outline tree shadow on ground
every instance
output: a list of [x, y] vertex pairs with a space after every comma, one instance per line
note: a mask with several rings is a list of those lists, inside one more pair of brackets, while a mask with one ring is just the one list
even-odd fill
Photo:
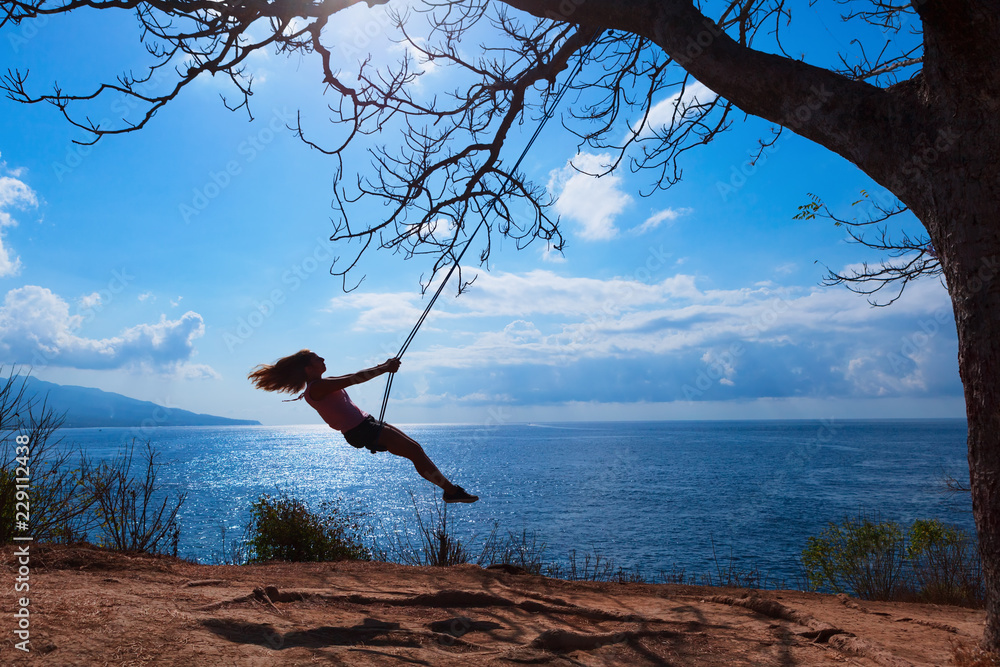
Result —
[[277, 631], [269, 624], [249, 623], [226, 619], [209, 619], [202, 622], [204, 627], [215, 634], [234, 643], [253, 644], [277, 650], [299, 647], [312, 648], [321, 648], [327, 646], [351, 646], [355, 645], [417, 647], [421, 645], [419, 639], [408, 631], [401, 631], [398, 623], [385, 622], [367, 617], [361, 624], [349, 627], [325, 626], [283, 633]]

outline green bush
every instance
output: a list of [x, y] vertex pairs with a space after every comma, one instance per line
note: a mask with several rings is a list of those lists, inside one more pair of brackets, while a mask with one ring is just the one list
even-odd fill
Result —
[[926, 602], [977, 607], [983, 606], [985, 593], [977, 549], [970, 535], [963, 530], [934, 520], [916, 520], [909, 532], [909, 543], [907, 551], [910, 561], [914, 587], [920, 600]]
[[903, 532], [897, 522], [881, 521], [878, 515], [861, 514], [856, 518], [845, 518], [841, 525], [831, 524], [817, 537], [810, 537], [802, 556], [809, 584], [814, 589], [825, 588], [837, 593], [848, 592], [861, 599], [876, 600], [890, 600], [896, 598], [902, 584], [906, 552]]
[[862, 515], [855, 519], [845, 519], [841, 525], [832, 524], [817, 537], [810, 537], [802, 556], [810, 588], [848, 592], [859, 598], [874, 600], [916, 600], [934, 603], [982, 607], [985, 594], [978, 554], [972, 537], [963, 530], [936, 520], [916, 520], [905, 535], [897, 523], [881, 521], [877, 515]]
[[371, 551], [361, 542], [361, 536], [364, 531], [356, 516], [346, 512], [335, 504], [327, 502], [321, 504], [318, 513], [314, 513], [300, 500], [281, 490], [277, 496], [265, 494], [253, 503], [248, 528], [247, 561], [252, 562], [263, 562], [275, 560], [298, 562], [310, 561], [371, 560]]

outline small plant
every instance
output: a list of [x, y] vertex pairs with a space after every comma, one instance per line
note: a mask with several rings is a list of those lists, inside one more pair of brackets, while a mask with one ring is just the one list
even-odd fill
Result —
[[721, 562], [715, 545], [714, 538], [710, 538], [713, 558], [715, 565], [715, 579], [710, 573], [703, 578], [703, 584], [710, 586], [745, 588], [766, 588], [767, 577], [763, 575], [758, 567], [753, 565], [745, 566], [739, 563], [731, 547], [727, 563]]
[[[15, 532], [15, 507], [19, 499], [16, 479], [26, 475], [17, 468], [30, 471], [30, 529], [33, 539], [39, 541], [71, 543], [85, 538], [88, 530], [92, 525], [89, 511], [93, 502], [79, 483], [79, 468], [71, 465], [73, 450], [61, 446], [61, 440], [55, 436], [64, 418], [48, 406], [46, 400], [27, 394], [26, 377], [12, 370], [5, 379], [0, 379], [0, 544], [12, 542]], [[18, 444], [18, 436], [27, 441], [27, 445]]]
[[471, 551], [471, 540], [463, 540], [454, 535], [454, 525], [449, 520], [447, 506], [435, 497], [430, 517], [426, 519], [418, 504], [415, 495], [411, 489], [410, 494], [417, 525], [416, 530], [419, 543], [415, 545], [410, 537], [410, 530], [390, 530], [383, 527], [381, 531], [386, 537], [381, 546], [376, 547], [376, 560], [412, 565], [448, 566], [473, 562], [480, 563], [488, 551], [495, 549], [496, 525], [482, 548], [482, 552], [477, 559]]
[[544, 565], [543, 556], [547, 546], [539, 541], [536, 531], [523, 530], [519, 535], [509, 530], [505, 538], [498, 537], [499, 527], [496, 523], [479, 562], [480, 565], [508, 565], [520, 568], [529, 574], [537, 575], [542, 573]]
[[217, 565], [244, 565], [248, 563], [250, 557], [248, 552], [249, 534], [249, 527], [245, 527], [242, 539], [227, 540], [227, 535], [228, 531], [225, 524], [220, 524], [221, 551], [213, 550], [210, 559], [211, 563]]
[[144, 443], [141, 462], [142, 470], [137, 474], [133, 473], [136, 444], [134, 440], [122, 448], [114, 459], [94, 465], [85, 460], [81, 465], [81, 481], [94, 504], [99, 533], [98, 544], [115, 550], [148, 553], [166, 553], [169, 549], [175, 556], [179, 537], [177, 515], [186, 498], [186, 493], [180, 493], [173, 501], [165, 494], [158, 504], [156, 499], [161, 491], [157, 475], [162, 464], [157, 462], [157, 453], [148, 440]]
[[647, 579], [637, 567], [629, 570], [619, 567], [613, 576], [612, 581], [623, 584], [636, 583], [640, 584], [647, 583]]
[[849, 592], [858, 598], [872, 600], [891, 600], [896, 596], [901, 584], [906, 553], [904, 536], [899, 524], [881, 520], [878, 515], [861, 514], [855, 518], [845, 518], [841, 525], [831, 524], [817, 537], [810, 537], [802, 556], [809, 583], [813, 589], [829, 589], [836, 593]]
[[566, 566], [555, 564], [549, 566], [546, 572], [547, 576], [574, 581], [583, 581], [606, 582], [613, 581], [616, 573], [614, 560], [603, 557], [596, 549], [591, 553], [584, 553], [582, 557], [578, 556], [576, 550], [571, 550], [568, 555]]
[[314, 514], [305, 503], [281, 490], [277, 496], [263, 495], [251, 506], [251, 518], [247, 528], [246, 560], [250, 562], [265, 562], [275, 560], [296, 562], [350, 560], [371, 560], [371, 552], [361, 541], [360, 536], [365, 530], [356, 516], [341, 509], [337, 503], [324, 502]]

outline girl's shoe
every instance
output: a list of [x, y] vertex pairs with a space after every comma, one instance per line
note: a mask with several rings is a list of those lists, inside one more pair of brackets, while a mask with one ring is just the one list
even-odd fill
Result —
[[461, 487], [456, 486], [455, 491], [451, 493], [445, 492], [443, 495], [443, 499], [445, 503], [473, 503], [479, 500], [478, 496], [472, 495], [468, 493]]

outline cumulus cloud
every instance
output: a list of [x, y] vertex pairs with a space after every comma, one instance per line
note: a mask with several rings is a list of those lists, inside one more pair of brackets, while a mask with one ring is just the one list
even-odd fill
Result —
[[554, 207], [558, 214], [578, 224], [578, 235], [585, 240], [595, 241], [611, 239], [618, 235], [617, 218], [634, 200], [622, 187], [622, 178], [614, 173], [598, 177], [592, 175], [604, 172], [611, 160], [610, 154], [599, 154], [579, 153], [563, 167], [551, 172], [548, 188], [556, 198]]
[[11, 252], [5, 241], [4, 228], [16, 226], [17, 222], [11, 214], [11, 210], [24, 210], [38, 206], [38, 202], [36, 194], [29, 186], [19, 179], [22, 173], [21, 169], [9, 169], [5, 162], [0, 161], [0, 277], [16, 275], [19, 271], [21, 266], [20, 259], [16, 256], [12, 256]]
[[[336, 297], [329, 302], [328, 311], [339, 315], [340, 311], [351, 310], [358, 311], [358, 316], [353, 328], [359, 331], [374, 331], [379, 332], [408, 330], [419, 317], [425, 306], [421, 301], [421, 297], [412, 293], [380, 293], [376, 295], [354, 292]], [[429, 321], [438, 318], [443, 312], [439, 309], [431, 313]], [[427, 290], [431, 294], [436, 287]]]
[[158, 370], [200, 376], [214, 376], [215, 372], [209, 367], [193, 365], [189, 362], [194, 352], [194, 341], [204, 335], [205, 327], [201, 314], [189, 311], [174, 321], [162, 316], [157, 323], [133, 325], [112, 338], [95, 339], [82, 336], [78, 333], [96, 313], [93, 309], [100, 302], [91, 295], [83, 298], [75, 313], [71, 313], [69, 303], [47, 288], [30, 285], [8, 291], [0, 308], [0, 357], [4, 362], [37, 366], [56, 366], [83, 369], [107, 369], [131, 367], [147, 367]]
[[[558, 214], [576, 223], [578, 235], [584, 240], [599, 241], [615, 238], [619, 235], [618, 219], [634, 201], [623, 186], [623, 178], [616, 173], [604, 174], [613, 161], [613, 157], [607, 153], [596, 154], [580, 152], [563, 167], [550, 172], [548, 188], [555, 198], [554, 208]], [[649, 138], [656, 133], [694, 117], [698, 112], [697, 106], [713, 102], [718, 95], [699, 82], [694, 82], [673, 95], [653, 105], [644, 121], [635, 123], [624, 140]], [[641, 234], [651, 231], [664, 223], [691, 212], [690, 209], [666, 209], [651, 216], [640, 225], [631, 229], [632, 233]]]
[[[472, 394], [487, 380], [490, 392], [508, 394], [512, 399], [537, 402], [540, 395], [559, 400], [647, 401], [752, 399], [762, 397], [920, 397], [960, 395], [956, 364], [955, 333], [947, 293], [933, 280], [912, 285], [892, 309], [876, 309], [846, 290], [761, 284], [739, 289], [706, 289], [692, 276], [679, 274], [641, 281], [635, 274], [605, 279], [563, 276], [551, 271], [537, 270], [525, 273], [483, 273], [462, 297], [440, 300], [434, 314], [437, 331], [407, 355], [408, 371], [427, 373], [430, 393]], [[353, 294], [336, 299], [339, 316], [352, 316], [359, 328], [393, 322], [397, 331], [406, 332], [419, 315], [422, 305], [412, 294]]]
[[[633, 276], [605, 279], [565, 277], [552, 271], [539, 269], [519, 274], [468, 271], [467, 277], [475, 279], [472, 287], [460, 297], [442, 298], [428, 320], [453, 320], [471, 317], [519, 317], [522, 313], [554, 316], [585, 317], [609, 308], [618, 311], [629, 310], [663, 302], [667, 297], [688, 298], [699, 295], [692, 276], [678, 275], [668, 277], [657, 283], [645, 283]], [[330, 300], [330, 311], [353, 310], [359, 312], [353, 329], [387, 331], [408, 328], [420, 315], [425, 305], [425, 298], [412, 292], [396, 292], [375, 294], [354, 292]], [[428, 292], [432, 292], [436, 285], [432, 285]]]

